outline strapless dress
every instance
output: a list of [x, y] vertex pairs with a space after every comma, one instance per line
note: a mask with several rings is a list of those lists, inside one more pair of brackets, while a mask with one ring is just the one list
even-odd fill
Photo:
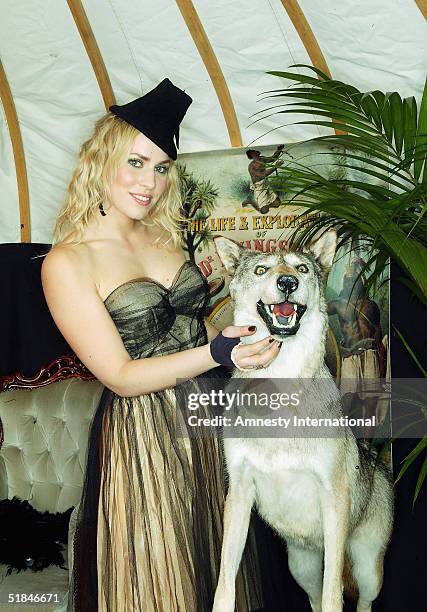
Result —
[[[74, 561], [71, 570], [68, 612], [210, 612], [219, 572], [225, 491], [222, 447], [218, 437], [177, 436], [177, 421], [180, 411], [175, 387], [135, 397], [121, 397], [105, 388], [91, 425], [85, 479], [74, 539]], [[169, 288], [150, 278], [140, 278], [128, 281], [115, 289], [104, 302], [130, 356], [135, 359], [166, 355], [206, 344], [208, 340], [203, 318], [209, 297], [207, 282], [196, 265], [187, 260], [178, 271]], [[237, 582], [237, 611], [244, 612], [261, 608], [255, 547], [250, 537]], [[213, 376], [217, 370], [212, 370], [206, 375]]]

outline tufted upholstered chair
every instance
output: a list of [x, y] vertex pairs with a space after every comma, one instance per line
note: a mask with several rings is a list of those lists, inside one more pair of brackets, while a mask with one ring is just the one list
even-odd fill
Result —
[[[63, 512], [74, 505], [75, 509], [70, 519], [68, 545], [63, 552], [66, 566], [70, 566], [77, 507], [81, 497], [90, 424], [102, 391], [102, 385], [97, 381], [84, 381], [77, 378], [72, 378], [34, 389], [21, 389], [0, 393], [0, 418], [3, 424], [4, 440], [0, 453], [0, 499], [11, 498], [15, 495], [30, 502], [38, 511]], [[15, 612], [20, 609], [30, 612], [66, 611], [68, 586], [68, 571], [52, 565], [40, 572], [14, 570], [10, 576], [6, 576], [7, 567], [0, 564], [0, 611], [9, 610]], [[8, 603], [8, 593], [58, 593], [57, 601], [33, 606]]]

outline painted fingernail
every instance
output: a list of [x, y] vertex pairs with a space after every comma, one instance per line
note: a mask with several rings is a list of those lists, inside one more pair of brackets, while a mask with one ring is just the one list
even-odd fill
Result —
[[253, 326], [249, 326], [248, 329], [250, 331], [254, 331], [256, 330], [256, 326], [252, 325]]
[[269, 341], [269, 343], [272, 343], [274, 340], [274, 338], [270, 338]]

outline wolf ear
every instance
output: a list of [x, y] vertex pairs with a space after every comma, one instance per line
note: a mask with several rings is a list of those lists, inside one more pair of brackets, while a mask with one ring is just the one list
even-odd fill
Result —
[[310, 245], [309, 250], [318, 261], [323, 269], [328, 272], [331, 267], [335, 256], [337, 242], [337, 234], [335, 230], [329, 230], [323, 234], [323, 235]]
[[221, 236], [216, 236], [214, 239], [214, 243], [217, 253], [226, 269], [229, 274], [234, 273], [241, 255], [243, 248], [238, 244], [232, 240]]

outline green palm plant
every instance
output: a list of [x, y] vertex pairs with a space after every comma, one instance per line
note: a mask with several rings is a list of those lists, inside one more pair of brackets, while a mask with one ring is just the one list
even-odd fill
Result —
[[268, 93], [268, 98], [283, 99], [281, 103], [263, 111], [272, 114], [306, 114], [312, 117], [293, 123], [331, 128], [341, 132], [313, 138], [312, 141], [336, 146], [326, 152], [328, 156], [335, 155], [335, 165], [345, 171], [335, 173], [336, 178], [327, 178], [315, 169], [295, 162], [281, 165], [274, 180], [274, 190], [282, 188], [288, 198], [291, 190], [293, 202], [323, 215], [314, 218], [296, 238], [301, 243], [308, 242], [317, 231], [330, 225], [338, 229], [341, 243], [351, 240], [360, 240], [371, 247], [371, 257], [366, 267], [373, 271], [371, 282], [380, 278], [389, 257], [399, 265], [404, 274], [401, 280], [427, 305], [427, 223], [425, 215], [427, 202], [427, 80], [419, 112], [414, 96], [403, 100], [397, 92], [384, 94], [379, 91], [364, 93], [352, 86], [332, 79], [314, 67], [297, 65], [315, 72], [314, 76], [290, 72], [272, 72], [268, 73], [293, 82], [285, 88]]
[[[314, 234], [331, 226], [337, 228], [341, 244], [363, 244], [368, 247], [370, 255], [362, 274], [370, 270], [368, 288], [382, 280], [389, 259], [398, 264], [403, 273], [400, 280], [427, 306], [427, 223], [426, 219], [427, 197], [427, 79], [419, 108], [414, 97], [403, 99], [397, 92], [389, 93], [374, 91], [363, 93], [351, 85], [332, 79], [313, 66], [297, 65], [291, 68], [306, 68], [310, 73], [284, 72], [273, 71], [268, 73], [286, 81], [286, 87], [266, 93], [268, 98], [276, 101], [257, 121], [273, 114], [286, 115], [308, 115], [307, 119], [293, 121], [292, 124], [312, 125], [331, 129], [336, 132], [312, 139], [312, 141], [329, 145], [327, 156], [332, 156], [337, 170], [328, 174], [306, 166], [299, 160], [284, 164], [279, 168], [274, 187], [276, 191], [282, 189], [287, 198], [312, 212], [304, 226], [294, 237], [298, 244], [309, 242]], [[407, 459], [398, 475], [397, 481], [417, 456], [426, 449], [426, 445], [420, 442]], [[427, 459], [425, 459], [419, 475], [416, 491], [417, 496], [427, 473]], [[413, 358], [415, 354], [404, 343]]]

